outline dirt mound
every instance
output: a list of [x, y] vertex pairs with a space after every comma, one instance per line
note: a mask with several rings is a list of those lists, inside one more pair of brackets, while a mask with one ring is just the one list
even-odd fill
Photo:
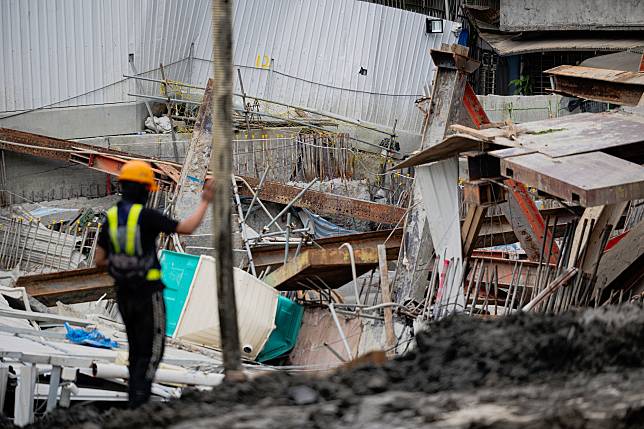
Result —
[[[640, 392], [644, 387], [644, 313], [640, 306], [627, 306], [617, 309], [613, 308], [554, 316], [523, 314], [492, 320], [480, 320], [463, 317], [453, 317], [430, 325], [428, 331], [417, 335], [417, 349], [381, 367], [367, 366], [320, 379], [276, 373], [242, 384], [225, 384], [209, 392], [187, 391], [181, 400], [165, 403], [149, 404], [135, 411], [113, 409], [100, 413], [90, 407], [74, 407], [68, 410], [58, 410], [39, 421], [34, 427], [86, 427], [125, 428], [168, 427], [183, 423], [187, 427], [313, 427], [372, 427], [379, 422], [407, 427], [439, 421], [446, 416], [458, 423], [436, 427], [522, 427], [541, 427], [542, 422], [566, 421], [573, 425], [556, 423], [558, 427], [586, 427], [583, 412], [573, 408], [540, 409], [538, 404], [544, 404], [561, 392], [560, 399], [577, 397], [600, 372], [614, 385], [614, 390]], [[606, 418], [610, 423], [631, 421], [634, 415], [644, 415], [644, 398], [634, 397], [627, 412], [615, 414], [620, 408], [609, 401], [601, 401], [612, 406]], [[467, 412], [461, 405], [480, 404], [479, 416], [488, 414], [507, 417], [500, 426], [493, 419], [484, 424], [469, 425]], [[525, 409], [533, 409], [537, 423], [519, 419]], [[504, 397], [505, 412], [499, 412], [496, 398]], [[517, 398], [534, 393], [530, 403], [523, 403]], [[487, 401], [479, 402], [484, 392], [489, 392]], [[629, 373], [641, 374], [640, 378], [626, 377]], [[516, 408], [508, 409], [510, 403], [516, 403]]]

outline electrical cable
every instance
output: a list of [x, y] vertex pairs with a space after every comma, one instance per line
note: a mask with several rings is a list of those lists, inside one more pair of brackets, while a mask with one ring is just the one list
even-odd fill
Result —
[[[276, 70], [272, 70], [265, 68], [243, 65], [234, 65], [234, 67], [249, 69], [254, 70], [271, 72], [278, 75], [294, 79], [303, 82], [328, 88], [362, 94], [371, 95], [393, 97], [412, 97], [419, 98], [423, 96], [422, 94], [400, 94], [384, 93], [360, 90], [356, 89], [336, 86], [334, 85], [317, 82]], [[212, 63], [212, 61], [204, 58], [194, 57], [193, 59]]]
[[[34, 112], [40, 110], [78, 98], [85, 96], [98, 91], [103, 90], [110, 87], [124, 82], [128, 80], [127, 77], [108, 84], [88, 91], [77, 95], [71, 96], [67, 98], [53, 102], [34, 108], [26, 110], [21, 111], [11, 115], [1, 117], [0, 121], [11, 118]], [[174, 65], [179, 63], [185, 60], [190, 59], [190, 57], [185, 57], [165, 65], [166, 67]], [[138, 74], [137, 76], [143, 75], [152, 72], [156, 71], [161, 68], [157, 67]], [[100, 103], [103, 104], [108, 104], [106, 103]]]

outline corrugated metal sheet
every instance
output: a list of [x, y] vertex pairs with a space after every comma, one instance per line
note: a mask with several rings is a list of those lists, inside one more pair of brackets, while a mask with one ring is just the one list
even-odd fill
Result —
[[[397, 129], [415, 132], [420, 130], [422, 117], [412, 103], [432, 81], [434, 69], [429, 56], [429, 49], [456, 42], [455, 24], [445, 20], [443, 34], [426, 34], [425, 15], [354, 0], [236, 0], [234, 6], [234, 62], [241, 69], [246, 91], [250, 94], [328, 111], [369, 122], [390, 126], [398, 119]], [[209, 0], [144, 0], [133, 2], [118, 0], [91, 2], [80, 0], [60, 0], [45, 2], [34, 0], [7, 0], [0, 3], [0, 112], [12, 112], [52, 105], [58, 107], [133, 101], [127, 92], [137, 92], [132, 81], [123, 81], [122, 74], [129, 74], [128, 54], [134, 53], [137, 70], [151, 76], [159, 76], [157, 69], [160, 61], [167, 65], [167, 74], [173, 79], [204, 85], [210, 73], [211, 43]], [[158, 86], [145, 84], [146, 92], [158, 92]], [[187, 60], [194, 42], [194, 61]], [[357, 73], [362, 67], [368, 71], [366, 77]]]
[[133, 91], [134, 84], [123, 79], [122, 75], [131, 73], [128, 62], [128, 54], [133, 53], [138, 71], [142, 72], [158, 68], [160, 63], [169, 64], [168, 71], [175, 79], [187, 79], [188, 68], [183, 59], [188, 56], [190, 46], [201, 30], [192, 24], [199, 16], [203, 17], [207, 1], [195, 1], [143, 0], [135, 2], [124, 0], [111, 0], [98, 2], [79, 0], [60, 0], [43, 2], [38, 0], [7, 0], [0, 3], [0, 112], [12, 112], [52, 105], [58, 107], [124, 102], [134, 100], [126, 94]]
[[[432, 83], [434, 67], [429, 56], [429, 49], [440, 48], [442, 43], [456, 43], [455, 23], [444, 21], [444, 33], [428, 35], [425, 31], [425, 15], [369, 3], [351, 0], [293, 0], [277, 2], [270, 0], [239, 0], [235, 3], [234, 18], [234, 62], [240, 68], [247, 93], [261, 97], [314, 108], [381, 125], [390, 126], [398, 119], [397, 129], [419, 133], [423, 117], [413, 103]], [[202, 82], [210, 75], [210, 62], [198, 61], [194, 70], [193, 81]], [[202, 59], [210, 58], [210, 39], [201, 38], [195, 54]], [[367, 76], [358, 74], [361, 67], [367, 70]], [[236, 80], [236, 91], [241, 90]]]

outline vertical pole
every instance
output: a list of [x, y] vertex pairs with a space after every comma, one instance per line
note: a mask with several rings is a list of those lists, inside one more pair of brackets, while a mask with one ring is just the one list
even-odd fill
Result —
[[[384, 244], [378, 244], [377, 248], [379, 264], [379, 270], [381, 287], [382, 301], [383, 304], [392, 302], [391, 298], [387, 262], [386, 248]], [[395, 353], [396, 340], [393, 322], [393, 313], [391, 307], [385, 307], [384, 310], [385, 331], [386, 339], [386, 348], [388, 356], [393, 356]]]
[[50, 385], [49, 389], [47, 402], [46, 407], [46, 412], [50, 412], [54, 410], [57, 404], [58, 390], [60, 383], [61, 375], [62, 371], [62, 367], [57, 365], [53, 365], [50, 377]]
[[33, 410], [34, 392], [38, 371], [35, 364], [30, 363], [26, 363], [17, 367], [17, 383], [15, 391], [14, 410], [14, 425], [21, 427], [33, 423], [34, 419]]
[[162, 84], [165, 94], [167, 98], [166, 104], [167, 112], [167, 116], [170, 122], [171, 126], [171, 131], [172, 141], [173, 147], [174, 161], [178, 163], [179, 159], [177, 144], [177, 139], [172, 118], [171, 105], [171, 99], [167, 85], [168, 81], [165, 74], [164, 68], [162, 63], [160, 63], [160, 70], [164, 83]]
[[233, 273], [230, 177], [232, 172], [232, 87], [232, 2], [224, 0], [212, 0], [213, 70], [212, 144], [211, 171], [215, 172], [213, 212], [213, 230], [219, 317], [223, 351], [224, 374], [227, 379], [240, 381], [245, 378], [241, 370], [241, 361]]
[[9, 365], [4, 363], [0, 363], [0, 410], [4, 410], [4, 407], [6, 395], [8, 381], [9, 369]]

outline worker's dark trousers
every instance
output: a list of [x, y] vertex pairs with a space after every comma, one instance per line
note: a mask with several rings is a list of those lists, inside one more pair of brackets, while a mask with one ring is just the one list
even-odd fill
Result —
[[151, 394], [151, 385], [156, 371], [163, 356], [165, 344], [165, 327], [166, 321], [165, 306], [162, 291], [142, 293], [138, 287], [118, 287], [117, 292], [118, 307], [126, 327], [129, 347], [129, 404], [131, 408], [135, 408], [147, 402]]

